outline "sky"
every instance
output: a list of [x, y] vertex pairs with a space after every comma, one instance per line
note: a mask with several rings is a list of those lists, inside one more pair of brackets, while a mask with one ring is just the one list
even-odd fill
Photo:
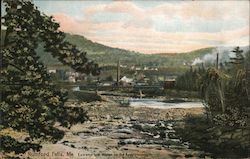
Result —
[[70, 33], [82, 35], [91, 40], [108, 46], [130, 50], [148, 54], [153, 53], [171, 53], [186, 52], [201, 48], [217, 46], [244, 46], [249, 45], [249, 11], [249, 0], [229, 1], [230, 0], [191, 1], [160, 1], [146, 0], [124, 1], [94, 0], [90, 1], [82, 0], [81, 1], [73, 0], [62, 1], [56, 0], [32, 0], [41, 11], [48, 15], [52, 15], [56, 21], [60, 23], [60, 30]]

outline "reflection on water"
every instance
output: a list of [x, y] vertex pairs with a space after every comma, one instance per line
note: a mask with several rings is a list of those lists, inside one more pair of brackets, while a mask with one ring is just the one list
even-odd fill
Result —
[[129, 99], [129, 105], [133, 107], [144, 107], [157, 108], [162, 109], [179, 108], [195, 108], [204, 107], [203, 103], [200, 101], [193, 101], [177, 100], [173, 100], [165, 101], [157, 99], [135, 99], [131, 98], [133, 99]]

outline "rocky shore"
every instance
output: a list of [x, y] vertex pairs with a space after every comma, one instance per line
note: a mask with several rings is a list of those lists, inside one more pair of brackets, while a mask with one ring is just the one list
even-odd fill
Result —
[[100, 102], [82, 103], [79, 105], [88, 111], [89, 121], [83, 124], [77, 124], [68, 129], [60, 127], [60, 129], [63, 129], [66, 133], [65, 137], [56, 144], [47, 143], [43, 145], [41, 152], [37, 153], [30, 151], [23, 155], [23, 157], [37, 158], [46, 158], [61, 159], [66, 158], [85, 159], [127, 159], [125, 158], [134, 159], [146, 159], [187, 158], [191, 157], [202, 158], [209, 158], [209, 154], [191, 149], [188, 142], [182, 142], [181, 139], [176, 136], [174, 128], [173, 128], [176, 123], [183, 119], [184, 116], [188, 114], [193, 115], [201, 114], [204, 112], [203, 108], [175, 109], [157, 109], [141, 107], [142, 108], [125, 107], [121, 107], [117, 104], [108, 100]]

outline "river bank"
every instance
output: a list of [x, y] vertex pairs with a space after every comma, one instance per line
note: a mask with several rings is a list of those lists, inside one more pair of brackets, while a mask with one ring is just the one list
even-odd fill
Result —
[[63, 128], [58, 126], [61, 129], [65, 131], [65, 135], [62, 140], [55, 144], [45, 143], [39, 155], [29, 151], [23, 157], [40, 158], [45, 158], [41, 155], [49, 155], [50, 158], [66, 158], [87, 159], [91, 158], [106, 159], [115, 159], [124, 158], [135, 159], [139, 158], [148, 159], [154, 158], [155, 159], [176, 158], [197, 157], [197, 158], [209, 156], [207, 153], [190, 149], [188, 142], [182, 142], [175, 134], [174, 125], [183, 118], [186, 114], [193, 115], [202, 114], [205, 110], [202, 108], [192, 108], [184, 109], [180, 108], [168, 109], [157, 109], [142, 107], [121, 107], [107, 97], [107, 101], [86, 103], [82, 103], [78, 106], [84, 107], [88, 111], [89, 121], [85, 123], [72, 126], [70, 129]]

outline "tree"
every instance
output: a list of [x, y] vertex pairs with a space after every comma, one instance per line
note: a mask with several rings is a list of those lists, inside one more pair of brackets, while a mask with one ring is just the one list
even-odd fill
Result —
[[[247, 125], [247, 119], [249, 115], [249, 90], [248, 92], [249, 84], [249, 79], [248, 75], [249, 75], [247, 64], [247, 62], [245, 62], [246, 67], [244, 69], [244, 63], [245, 57], [241, 54], [243, 53], [238, 47], [233, 50], [236, 54], [235, 58], [231, 58], [231, 67], [230, 71], [226, 70], [220, 70], [213, 68], [209, 68], [201, 80], [201, 84], [200, 84], [202, 96], [207, 104], [208, 112], [211, 116], [209, 117], [216, 122], [214, 123], [219, 123], [222, 125], [233, 126], [238, 127]], [[246, 58], [249, 58], [248, 52]]]
[[250, 100], [250, 50], [248, 50], [248, 52], [246, 54], [245, 66], [246, 68], [246, 91], [249, 102]]
[[201, 94], [205, 101], [209, 107], [210, 108], [208, 108], [211, 114], [211, 116], [213, 116], [219, 112], [220, 112], [224, 113], [226, 108], [225, 105], [225, 86], [226, 80], [228, 77], [225, 73], [215, 68], [209, 68], [200, 80], [200, 86]]
[[[64, 134], [62, 131], [54, 127], [55, 122], [59, 122], [63, 126], [69, 127], [73, 124], [86, 121], [87, 117], [86, 113], [81, 107], [68, 107], [64, 105], [68, 93], [55, 87], [43, 63], [38, 61], [39, 58], [36, 51], [39, 43], [43, 43], [46, 51], [51, 53], [55, 57], [59, 59], [62, 63], [71, 67], [78, 72], [97, 75], [101, 72], [98, 65], [86, 58], [86, 52], [82, 52], [73, 45], [64, 40], [66, 35], [58, 30], [59, 24], [55, 22], [53, 18], [41, 13], [30, 1], [20, 0], [4, 0], [6, 14], [2, 17], [1, 26], [6, 27], [4, 43], [1, 47], [1, 86], [0, 84], [1, 93], [0, 112], [1, 118], [0, 129], [11, 128], [17, 131], [25, 131], [29, 133], [29, 137], [26, 141], [31, 141], [36, 138], [49, 140], [55, 142], [62, 138]], [[29, 149], [27, 146], [33, 147], [37, 151], [41, 146], [31, 144], [21, 147], [19, 142], [13, 142], [14, 139], [9, 136], [0, 136], [1, 143], [11, 143], [15, 145], [1, 146], [0, 150], [3, 151], [11, 150], [17, 153], [22, 153]]]
[[240, 47], [235, 47], [237, 48], [233, 48], [235, 49], [231, 51], [235, 54], [235, 57], [231, 57], [230, 59], [230, 63], [237, 67], [238, 70], [239, 68], [239, 67], [243, 65], [244, 61], [243, 50], [240, 49]]

